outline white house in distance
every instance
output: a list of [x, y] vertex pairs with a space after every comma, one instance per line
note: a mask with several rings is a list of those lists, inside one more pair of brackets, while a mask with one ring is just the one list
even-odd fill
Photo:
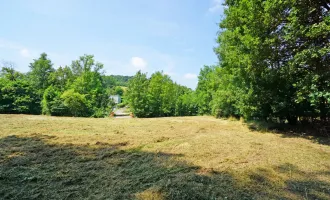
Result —
[[116, 103], [114, 104], [118, 104], [121, 103], [121, 96], [119, 95], [111, 95], [110, 98], [111, 99]]

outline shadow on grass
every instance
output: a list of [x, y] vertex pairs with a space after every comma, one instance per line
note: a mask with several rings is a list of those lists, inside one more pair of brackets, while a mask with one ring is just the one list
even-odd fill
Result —
[[[43, 135], [38, 135], [33, 137], [23, 137], [11, 136], [0, 139], [0, 197], [4, 199], [286, 199], [295, 198], [300, 199], [308, 197], [314, 199], [330, 199], [330, 183], [319, 180], [315, 174], [307, 174], [301, 171], [296, 167], [289, 164], [271, 168], [249, 171], [241, 176], [233, 172], [217, 172], [210, 169], [205, 169], [178, 161], [179, 155], [145, 152], [138, 149], [121, 150], [127, 143], [122, 143], [113, 145], [99, 142], [92, 146], [88, 145], [81, 146], [71, 145], [50, 144], [46, 141], [55, 138]], [[329, 171], [318, 175], [330, 176], [330, 168]]]
[[276, 123], [257, 121], [250, 121], [246, 123], [249, 129], [253, 131], [268, 132], [274, 132], [272, 133], [282, 134], [282, 137], [287, 138], [297, 138], [297, 137], [311, 140], [314, 142], [325, 145], [330, 145], [330, 130], [326, 130], [325, 128], [320, 129], [316, 128], [309, 124], [305, 125], [302, 124], [294, 125]]
[[[276, 199], [314, 199], [325, 200], [330, 199], [330, 185], [329, 180], [330, 172], [330, 168], [326, 171], [310, 172], [306, 172], [299, 169], [298, 167], [288, 163], [279, 166], [275, 166], [271, 168], [260, 168], [254, 171], [249, 173], [250, 184], [255, 185], [255, 191], [258, 191], [259, 195], [263, 196], [267, 199], [276, 197]], [[282, 196], [280, 195], [268, 195], [271, 194], [276, 194], [279, 188], [281, 188], [281, 184], [285, 188], [286, 194]], [[327, 178], [328, 181], [326, 181], [322, 178]]]

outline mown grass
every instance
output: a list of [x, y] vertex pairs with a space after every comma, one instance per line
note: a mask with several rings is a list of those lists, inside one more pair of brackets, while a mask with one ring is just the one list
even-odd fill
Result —
[[19, 115], [0, 115], [0, 199], [330, 199], [330, 147], [328, 143], [321, 144], [313, 139], [263, 132], [251, 131], [248, 126], [237, 121], [219, 120], [209, 117], [162, 118], [154, 119], [99, 119], [54, 117]]

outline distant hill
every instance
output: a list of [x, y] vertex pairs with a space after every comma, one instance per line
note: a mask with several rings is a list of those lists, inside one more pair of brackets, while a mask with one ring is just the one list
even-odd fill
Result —
[[122, 86], [127, 87], [128, 85], [128, 81], [133, 78], [133, 76], [129, 76], [115, 75], [106, 75], [103, 77], [105, 81], [107, 87]]

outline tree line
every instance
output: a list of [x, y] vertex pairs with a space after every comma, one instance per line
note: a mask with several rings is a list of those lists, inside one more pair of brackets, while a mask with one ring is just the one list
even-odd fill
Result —
[[148, 78], [146, 73], [139, 72], [129, 81], [128, 88], [126, 98], [132, 112], [138, 117], [158, 117], [181, 116], [191, 116], [197, 114], [198, 109], [194, 93], [191, 89], [173, 82], [169, 76], [161, 72], [156, 72], [152, 74], [150, 78]]
[[198, 85], [194, 92], [174, 84], [167, 76], [160, 73], [153, 74], [149, 80], [144, 73], [138, 73], [129, 87], [131, 106], [138, 116], [149, 117], [159, 116], [200, 115], [213, 115], [217, 117], [233, 117], [249, 119], [282, 122], [288, 121], [291, 125], [300, 122], [328, 121], [330, 116], [330, 3], [323, 0], [312, 1], [308, 0], [266, 0], [262, 1], [256, 0], [245, 1], [241, 0], [226, 0], [224, 3], [225, 9], [223, 18], [219, 25], [220, 30], [217, 39], [217, 46], [214, 50], [219, 59], [219, 63], [214, 66], [206, 66], [200, 70]]
[[[78, 60], [72, 61], [71, 65], [55, 69], [50, 59], [48, 58], [46, 53], [42, 53], [38, 59], [34, 59], [29, 66], [30, 70], [26, 73], [21, 73], [15, 70], [13, 64], [8, 62], [3, 63], [0, 79], [0, 113], [4, 113], [43, 114], [57, 116], [101, 117], [107, 116], [114, 106], [112, 100], [108, 98], [110, 94], [123, 94], [123, 89], [118, 85], [122, 85], [125, 81], [121, 80], [119, 76], [105, 76], [103, 70], [103, 64], [95, 61], [93, 55], [87, 55], [81, 56]], [[125, 80], [130, 77], [124, 77]]]
[[128, 81], [133, 78], [132, 77], [132, 76], [113, 75], [105, 75], [104, 77], [105, 85], [108, 87], [120, 86], [127, 87], [128, 85]]
[[[95, 61], [92, 55], [84, 55], [70, 65], [55, 69], [46, 54], [41, 54], [40, 58], [30, 64], [30, 71], [25, 74], [15, 71], [11, 66], [2, 68], [0, 80], [0, 113], [18, 113], [43, 114], [63, 116], [85, 116], [102, 117], [107, 115], [114, 105], [109, 98], [110, 93], [124, 95], [125, 103], [137, 117], [156, 117], [202, 115], [213, 115], [217, 117], [243, 117], [247, 119], [252, 119], [282, 122], [286, 121], [293, 125], [299, 122], [329, 121], [330, 115], [330, 3], [324, 0], [263, 0], [225, 0], [224, 4], [225, 8], [224, 16], [219, 25], [220, 30], [217, 39], [217, 45], [214, 50], [219, 60], [218, 64], [214, 66], [206, 66], [201, 69], [198, 79], [198, 85], [195, 91], [173, 82], [169, 76], [157, 71], [149, 77], [140, 71], [133, 77], [127, 77], [105, 76], [102, 71], [103, 65]], [[127, 91], [117, 85], [127, 86]]]
[[242, 116], [248, 119], [275, 120], [280, 121], [287, 120], [290, 124], [295, 124], [299, 121], [311, 122], [315, 120], [329, 121], [330, 112], [330, 2], [322, 0], [311, 1], [307, 0], [266, 0], [262, 1], [256, 0], [243, 1], [239, 0], [226, 0], [224, 4], [226, 7], [217, 40], [218, 46], [214, 49], [219, 59], [219, 66], [204, 67], [201, 71], [199, 78], [199, 83], [196, 91], [199, 101], [199, 114], [212, 114], [219, 117]]
[[103, 68], [103, 64], [95, 61], [93, 55], [85, 55], [74, 61], [69, 65], [55, 69], [51, 61], [48, 57], [46, 53], [42, 53], [38, 59], [34, 59], [29, 66], [30, 70], [26, 73], [22, 73], [15, 70], [13, 63], [8, 62], [3, 64], [0, 76], [0, 113], [9, 114], [40, 114], [56, 116], [99, 117], [109, 116], [115, 105], [110, 96], [115, 94], [121, 95], [124, 102], [118, 105], [119, 107], [129, 105], [132, 112], [138, 117], [184, 116], [197, 114], [197, 105], [194, 98], [194, 94], [192, 90], [186, 87], [176, 84], [169, 77], [160, 72], [153, 73], [150, 79], [146, 74], [138, 72], [136, 76], [104, 75]]

